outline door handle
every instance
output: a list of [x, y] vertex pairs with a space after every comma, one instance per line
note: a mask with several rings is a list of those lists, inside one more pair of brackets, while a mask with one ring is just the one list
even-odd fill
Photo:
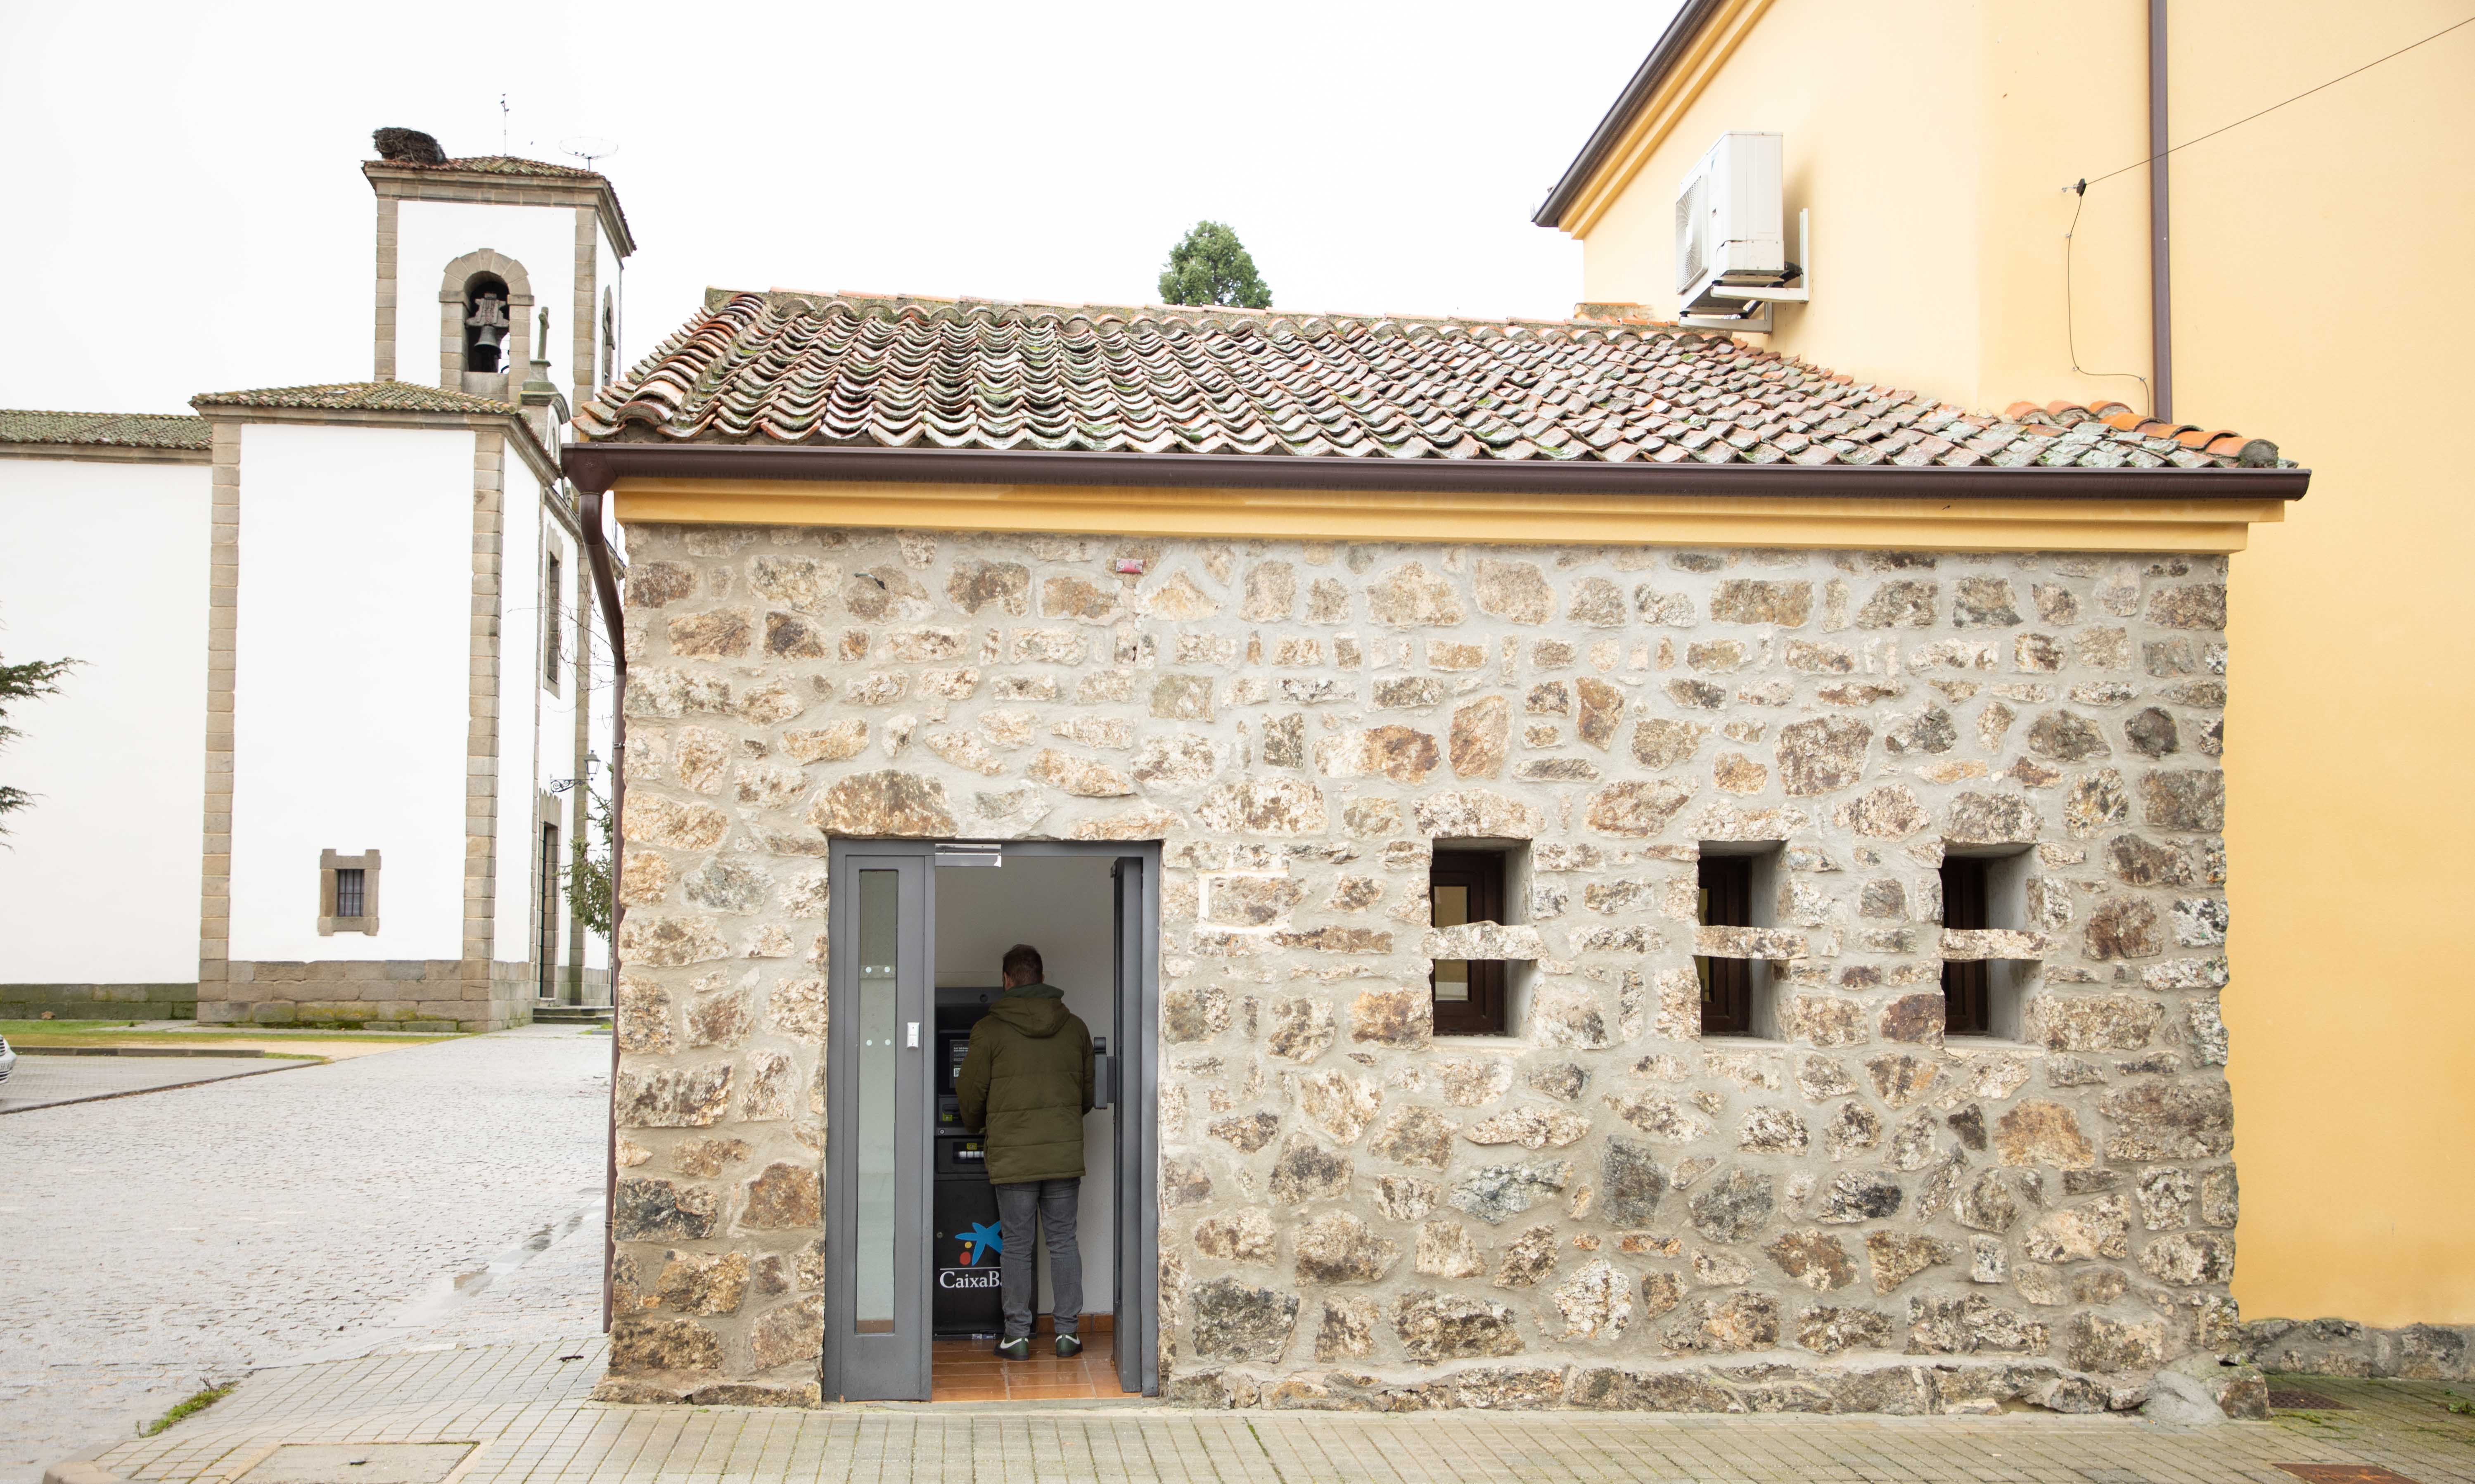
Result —
[[919, 1035], [920, 1024], [916, 1022], [907, 1022], [907, 1049], [919, 1049], [920, 1039]]

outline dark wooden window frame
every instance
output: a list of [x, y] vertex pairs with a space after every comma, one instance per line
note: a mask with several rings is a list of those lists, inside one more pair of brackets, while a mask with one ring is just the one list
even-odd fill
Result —
[[[1702, 1034], [1747, 1035], [1752, 1034], [1752, 977], [1750, 960], [1697, 956], [1696, 964], [1702, 985]], [[1752, 888], [1753, 858], [1749, 855], [1704, 856], [1700, 860], [1701, 923], [1709, 926], [1752, 926]]]
[[[1990, 886], [1994, 858], [1974, 856], [1946, 856], [1941, 870], [1944, 928], [1978, 931], [1992, 927]], [[1983, 961], [1944, 961], [1942, 972], [1946, 1035], [1981, 1036], [1993, 1034], [1990, 963]]]
[[[1469, 1000], [1458, 1002], [1432, 999], [1436, 980], [1431, 968], [1430, 985], [1434, 1034], [1443, 1035], [1498, 1035], [1506, 1034], [1507, 999], [1507, 964], [1500, 961], [1464, 961], [1469, 973]], [[1434, 888], [1459, 886], [1469, 890], [1467, 921], [1504, 922], [1506, 856], [1498, 851], [1438, 851], [1434, 854], [1430, 874], [1431, 911]]]
[[545, 586], [546, 597], [543, 612], [544, 635], [544, 686], [554, 694], [561, 692], [561, 673], [565, 660], [564, 632], [565, 609], [563, 586], [564, 565], [558, 552], [554, 550], [547, 554]]
[[540, 844], [540, 903], [537, 910], [537, 999], [553, 1002], [558, 996], [558, 911], [560, 900], [560, 831], [556, 822], [543, 822]]

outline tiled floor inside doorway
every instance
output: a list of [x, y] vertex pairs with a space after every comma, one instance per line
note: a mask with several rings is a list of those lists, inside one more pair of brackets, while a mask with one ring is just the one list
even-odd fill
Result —
[[1111, 1332], [1085, 1334], [1086, 1348], [1079, 1356], [1066, 1360], [1055, 1356], [1053, 1334], [1035, 1334], [1031, 1360], [1006, 1361], [994, 1354], [994, 1340], [934, 1341], [932, 1348], [932, 1401], [982, 1401], [1123, 1397], [1115, 1370]]

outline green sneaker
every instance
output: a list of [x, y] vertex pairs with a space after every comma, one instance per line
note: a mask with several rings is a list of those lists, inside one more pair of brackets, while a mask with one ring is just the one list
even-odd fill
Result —
[[1073, 1334], [1062, 1334], [1057, 1336], [1055, 1344], [1055, 1353], [1062, 1358], [1069, 1358], [1078, 1354], [1084, 1350], [1080, 1338]]
[[996, 1354], [1005, 1359], [1012, 1360], [1028, 1360], [1030, 1353], [1030, 1345], [1027, 1337], [1003, 1340], [996, 1348]]

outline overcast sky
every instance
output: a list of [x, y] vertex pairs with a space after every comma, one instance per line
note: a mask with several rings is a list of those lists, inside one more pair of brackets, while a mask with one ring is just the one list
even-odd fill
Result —
[[0, 406], [178, 411], [196, 391], [364, 378], [370, 374], [373, 198], [356, 166], [381, 124], [429, 131], [450, 155], [499, 154], [504, 92], [508, 153], [572, 163], [561, 148], [597, 135], [640, 245], [626, 271], [630, 359], [696, 309], [704, 285], [870, 290], [1111, 303], [1149, 303], [1169, 246], [1199, 217], [1228, 221], [1247, 243], [1280, 307], [1547, 316], [1568, 313], [1580, 291], [1579, 245], [1527, 220], [1667, 22], [1674, 1], [1385, 6], [1265, 0], [1235, 5], [577, 4], [475, 8], [453, 28], [433, 8], [257, 0], [122, 6], [0, 0], [0, 136], [10, 148], [10, 230], [0, 233]]

